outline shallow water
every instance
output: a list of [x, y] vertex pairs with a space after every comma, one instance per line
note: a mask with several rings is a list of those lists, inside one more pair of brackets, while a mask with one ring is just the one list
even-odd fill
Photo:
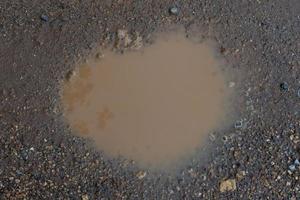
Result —
[[144, 166], [161, 167], [171, 166], [194, 152], [196, 148], [205, 143], [208, 133], [222, 126], [227, 113], [227, 101], [229, 94], [224, 75], [220, 68], [220, 62], [214, 55], [213, 47], [208, 43], [197, 44], [190, 41], [180, 34], [171, 34], [166, 37], [160, 38], [152, 45], [137, 52], [127, 52], [123, 55], [110, 52], [106, 52], [104, 57], [100, 60], [90, 60], [84, 65], [79, 67], [76, 75], [66, 82], [63, 88], [62, 99], [66, 119], [76, 134], [91, 139], [98, 148], [109, 156], [122, 156], [131, 159]]

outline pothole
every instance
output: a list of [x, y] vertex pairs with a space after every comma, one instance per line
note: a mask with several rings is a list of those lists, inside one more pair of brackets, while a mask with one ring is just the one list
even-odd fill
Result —
[[212, 46], [209, 42], [197, 43], [192, 42], [182, 35], [174, 33], [158, 39], [154, 44], [139, 51], [118, 54], [107, 51], [102, 59], [90, 59], [82, 66], [78, 67], [78, 72], [63, 85], [62, 100], [65, 116], [75, 134], [91, 139], [97, 148], [109, 156], [115, 157], [120, 156], [131, 159], [144, 166], [161, 167], [171, 166], [190, 155], [200, 146], [204, 144], [210, 132], [223, 127], [229, 115], [229, 104], [230, 91], [224, 73], [221, 69], [221, 62], [216, 57]]

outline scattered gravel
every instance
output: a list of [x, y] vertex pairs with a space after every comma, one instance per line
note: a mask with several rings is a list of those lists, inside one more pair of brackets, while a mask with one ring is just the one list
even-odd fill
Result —
[[[299, 0], [279, 1], [231, 1], [189, 0], [176, 2], [180, 7], [170, 8], [171, 3], [167, 1], [96, 1], [92, 0], [78, 1], [27, 1], [5, 0], [0, 3], [0, 149], [0, 199], [160, 199], [300, 199], [299, 179], [300, 175], [299, 165], [294, 162], [300, 155], [300, 121], [299, 91], [300, 30], [299, 17], [300, 9]], [[214, 133], [214, 141], [207, 151], [199, 150], [174, 174], [163, 172], [154, 172], [141, 168], [134, 162], [120, 158], [110, 159], [90, 146], [90, 141], [75, 136], [70, 133], [69, 126], [65, 123], [60, 105], [60, 87], [69, 72], [74, 70], [75, 64], [82, 61], [99, 46], [103, 48], [130, 49], [134, 46], [149, 45], [155, 41], [155, 34], [161, 31], [169, 30], [175, 25], [184, 26], [187, 36], [200, 42], [206, 39], [214, 40], [224, 60], [224, 67], [231, 68], [237, 100], [235, 107], [240, 119], [246, 119], [248, 125], [242, 128], [229, 127], [227, 130]], [[295, 166], [294, 172], [289, 168], [290, 164]], [[280, 81], [288, 81], [288, 85]]]

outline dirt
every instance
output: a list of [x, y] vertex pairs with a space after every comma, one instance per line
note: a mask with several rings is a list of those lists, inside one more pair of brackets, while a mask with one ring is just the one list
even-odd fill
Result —
[[89, 60], [82, 66], [78, 66], [77, 72], [64, 85], [62, 98], [66, 117], [74, 131], [80, 136], [90, 138], [99, 149], [112, 156], [124, 156], [137, 162], [146, 168], [160, 168], [168, 171], [172, 168], [176, 168], [176, 163], [192, 153], [206, 141], [208, 134], [223, 127], [225, 123], [232, 123], [228, 107], [234, 104], [228, 100], [230, 91], [218, 57], [215, 52], [212, 45], [208, 43], [195, 43], [185, 37], [182, 33], [173, 32], [158, 37], [153, 44], [137, 51], [129, 51], [124, 54], [106, 52], [101, 59], [96, 58]]
[[[299, 156], [300, 106], [298, 98], [300, 66], [300, 23], [299, 19], [300, 7], [298, 0], [279, 1], [207, 1], [115, 1], [107, 0], [65, 1], [17, 1], [5, 0], [0, 2], [0, 157], [0, 195], [2, 199], [295, 199], [299, 199], [299, 167], [290, 167]], [[73, 70], [78, 62], [83, 63], [94, 50], [100, 46], [104, 48], [112, 47], [125, 54], [128, 49], [139, 48], [141, 44], [152, 44], [155, 40], [154, 33], [169, 30], [174, 25], [184, 26], [186, 36], [196, 41], [208, 39], [214, 40], [233, 74], [242, 70], [244, 76], [233, 76], [236, 80], [232, 85], [239, 98], [235, 104], [241, 118], [226, 131], [220, 131], [210, 135], [211, 153], [203, 160], [200, 150], [175, 177], [162, 173], [153, 173], [141, 168], [133, 162], [120, 158], [111, 159], [91, 147], [86, 140], [71, 134], [71, 128], [64, 122], [63, 111], [60, 105], [60, 86]], [[220, 184], [225, 180], [230, 180], [235, 183], [233, 189], [221, 192]], [[120, 30], [125, 30], [129, 37], [119, 38]], [[170, 7], [179, 8], [174, 12], [170, 12]]]

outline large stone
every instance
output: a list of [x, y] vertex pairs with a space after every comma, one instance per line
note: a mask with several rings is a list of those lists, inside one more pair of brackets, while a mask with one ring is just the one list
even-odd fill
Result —
[[236, 180], [234, 179], [229, 179], [222, 181], [220, 184], [220, 192], [223, 192], [221, 193], [225, 192], [232, 191], [236, 190]]

